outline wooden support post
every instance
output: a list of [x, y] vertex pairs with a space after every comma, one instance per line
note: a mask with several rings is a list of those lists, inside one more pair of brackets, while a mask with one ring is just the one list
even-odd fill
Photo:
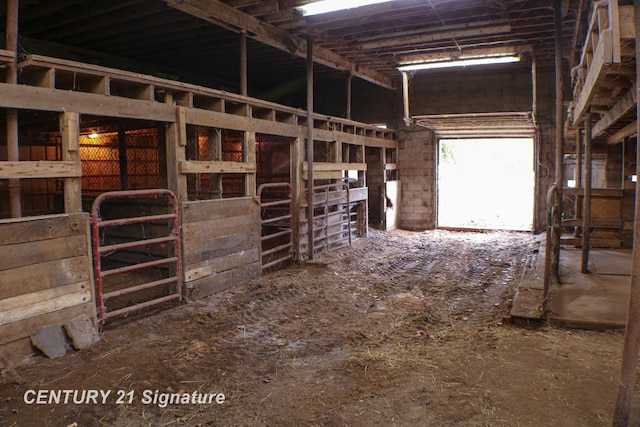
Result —
[[531, 50], [532, 60], [531, 68], [532, 88], [532, 113], [534, 125], [537, 120], [537, 68], [535, 51]]
[[240, 33], [240, 94], [244, 96], [248, 96], [247, 66], [247, 35], [246, 30], [241, 30]]
[[303, 170], [304, 150], [304, 138], [299, 137], [294, 139], [291, 146], [290, 175], [293, 193], [293, 219], [292, 223], [293, 237], [293, 246], [294, 250], [293, 259], [300, 261], [302, 259], [300, 247], [301, 243], [300, 235], [301, 231], [300, 222], [302, 211], [300, 202], [304, 193], [304, 182], [302, 174]]
[[588, 113], [585, 120], [585, 178], [583, 204], [582, 248], [581, 253], [581, 271], [584, 275], [589, 272], [588, 265], [590, 238], [591, 216], [591, 196], [592, 190], [591, 186], [592, 164], [592, 143], [591, 139], [592, 133], [592, 125], [591, 114]]
[[313, 194], [314, 182], [314, 170], [313, 166], [314, 160], [314, 97], [313, 91], [314, 87], [313, 58], [313, 41], [311, 37], [307, 37], [307, 44], [306, 72], [307, 88], [307, 131], [306, 160], [308, 164], [307, 179], [307, 203], [308, 245], [307, 249], [308, 259], [313, 261], [314, 257], [314, 226], [313, 222], [314, 218]]
[[[80, 117], [79, 113], [68, 112], [64, 112], [60, 114], [59, 128], [61, 133], [62, 155], [62, 161], [71, 161], [77, 164], [79, 170], [81, 170], [81, 163], [79, 151], [79, 125]], [[71, 213], [82, 212], [81, 189], [81, 177], [64, 178], [64, 197], [65, 213]]]
[[[578, 189], [582, 189], [582, 166], [583, 148], [581, 127], [576, 127], [576, 162], [574, 178], [576, 183], [575, 186]], [[578, 190], [575, 202], [575, 218], [582, 218], [582, 204], [579, 196], [580, 192]], [[577, 231], [582, 228], [580, 228], [575, 231]]]
[[351, 119], [352, 102], [352, 87], [353, 73], [349, 72], [347, 79], [346, 86], [346, 117], [347, 119]]
[[119, 161], [120, 183], [120, 190], [128, 190], [128, 174], [127, 157], [126, 136], [126, 132], [122, 127], [118, 127], [118, 147]]
[[[630, 289], [622, 360], [622, 364], [613, 423], [613, 427], [625, 427], [629, 425], [638, 361], [640, 347], [640, 183], [636, 181], [635, 206], [633, 237], [632, 270], [630, 282]], [[636, 69], [640, 69], [640, 31], [637, 31], [635, 44], [636, 56]], [[640, 29], [640, 1], [634, 1], [635, 27]], [[640, 153], [640, 132], [636, 138], [636, 153]], [[640, 108], [637, 112], [637, 131], [640, 131]], [[636, 174], [640, 176], [640, 164], [636, 160]], [[636, 72], [636, 88], [640, 87], [640, 78]]]
[[[208, 147], [209, 160], [216, 161], [222, 161], [222, 133], [220, 129], [214, 128], [209, 128]], [[209, 178], [209, 191], [213, 197], [218, 199], [222, 198], [222, 180], [220, 174], [211, 174]]]
[[[556, 97], [555, 101], [556, 105], [555, 132], [556, 153], [555, 166], [555, 182], [557, 190], [557, 208], [555, 212], [554, 224], [560, 224], [562, 216], [563, 183], [563, 158], [564, 154], [563, 137], [563, 90], [562, 67], [562, 0], [554, 0], [555, 45], [555, 71], [556, 83], [555, 87]], [[553, 254], [556, 258], [552, 264], [555, 268], [553, 272], [558, 277], [560, 249], [561, 226], [557, 233], [553, 234], [553, 239], [552, 246], [559, 249]]]
[[187, 144], [185, 111], [183, 107], [176, 107], [176, 121], [167, 124], [166, 135], [167, 161], [167, 174], [168, 188], [175, 193], [179, 201], [183, 202], [188, 200], [187, 187], [187, 181], [185, 175], [179, 172], [179, 162], [186, 160], [185, 148]]
[[[19, 0], [7, 0], [6, 35], [6, 49], [14, 53], [14, 59], [6, 65], [6, 82], [10, 84], [17, 84], [17, 58], [15, 54], [17, 50]], [[7, 157], [8, 161], [19, 161], [19, 144], [18, 111], [15, 109], [6, 109], [6, 116]], [[10, 179], [8, 183], [10, 204], [10, 213], [12, 218], [17, 218], [22, 216], [20, 179]]]
[[[245, 131], [244, 134], [243, 144], [244, 160], [246, 163], [256, 166], [256, 133], [253, 131]], [[245, 195], [249, 197], [254, 197], [256, 194], [256, 172], [255, 172], [245, 174]]]
[[411, 120], [409, 104], [409, 78], [407, 72], [404, 71], [402, 72], [403, 92], [404, 120], [405, 124], [408, 125], [410, 124]]

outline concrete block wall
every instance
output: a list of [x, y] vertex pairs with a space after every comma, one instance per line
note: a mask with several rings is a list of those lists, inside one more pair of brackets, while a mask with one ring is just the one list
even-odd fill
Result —
[[400, 205], [400, 211], [399, 228], [418, 231], [435, 228], [436, 222], [435, 180], [436, 174], [435, 168], [436, 144], [433, 132], [425, 129], [417, 128], [400, 132], [398, 160], [400, 167], [400, 179], [402, 183], [402, 195]]

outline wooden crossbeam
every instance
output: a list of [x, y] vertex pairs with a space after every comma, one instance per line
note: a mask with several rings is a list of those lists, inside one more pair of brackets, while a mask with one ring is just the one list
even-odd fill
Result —
[[[245, 30], [248, 36], [263, 43], [305, 59], [307, 55], [306, 41], [277, 27], [238, 10], [219, 0], [163, 0], [170, 6], [189, 14], [236, 32]], [[348, 71], [360, 78], [386, 88], [393, 89], [394, 85], [390, 78], [381, 73], [368, 67], [356, 64], [342, 56], [328, 49], [318, 46], [314, 47], [314, 61], [334, 69]]]

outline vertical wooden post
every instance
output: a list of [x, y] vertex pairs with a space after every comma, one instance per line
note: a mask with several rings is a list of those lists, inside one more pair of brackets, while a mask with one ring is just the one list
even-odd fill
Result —
[[[253, 131], [245, 131], [243, 142], [244, 161], [255, 166], [256, 162], [256, 133]], [[245, 174], [245, 195], [253, 198], [256, 194], [256, 172], [254, 172]]]
[[[79, 152], [79, 114], [72, 112], [64, 112], [60, 114], [59, 125], [61, 134], [62, 152], [62, 161], [71, 161], [77, 163], [78, 169], [81, 169], [81, 162]], [[64, 198], [65, 212], [68, 213], [82, 212], [81, 193], [81, 177], [64, 178]]]
[[[640, 340], [640, 183], [636, 181], [635, 206], [633, 236], [632, 271], [630, 282], [630, 292], [628, 306], [620, 379], [613, 422], [614, 427], [628, 426], [630, 417], [638, 360]], [[640, 34], [637, 30], [635, 47], [636, 55], [636, 69], [640, 71]], [[634, 1], [635, 27], [640, 29], [640, 1]], [[636, 157], [640, 152], [640, 132], [636, 138]], [[638, 131], [640, 131], [640, 108], [637, 112]], [[636, 160], [636, 175], [640, 175], [640, 164]], [[640, 81], [636, 72], [636, 89]]]
[[293, 192], [293, 219], [292, 223], [293, 237], [294, 259], [301, 261], [301, 252], [300, 248], [301, 242], [300, 236], [301, 230], [300, 224], [301, 212], [301, 199], [304, 192], [304, 182], [302, 174], [302, 166], [304, 158], [304, 138], [299, 137], [294, 139], [291, 146], [290, 172], [290, 176]]
[[[6, 49], [14, 53], [14, 59], [6, 65], [6, 83], [13, 84], [17, 84], [17, 56], [18, 20], [19, 0], [7, 0], [6, 45]], [[15, 109], [6, 109], [6, 116], [7, 156], [8, 161], [19, 161], [19, 144], [18, 111]], [[11, 217], [17, 218], [22, 216], [20, 179], [10, 179], [8, 183], [9, 190], [10, 208]]]
[[576, 128], [576, 164], [574, 178], [576, 182], [575, 186], [577, 190], [576, 194], [575, 207], [575, 218], [582, 218], [582, 204], [580, 199], [582, 195], [579, 189], [583, 189], [582, 182], [582, 165], [583, 149], [581, 130], [582, 132], [582, 127], [580, 126]]
[[[555, 117], [555, 142], [556, 146], [555, 173], [555, 182], [557, 190], [557, 207], [553, 221], [554, 224], [560, 224], [562, 215], [563, 185], [563, 158], [564, 154], [563, 137], [563, 89], [562, 66], [562, 0], [554, 0], [555, 46], [555, 75], [556, 79], [555, 90]], [[553, 235], [552, 247], [559, 249], [553, 252], [555, 257], [553, 264], [554, 268], [553, 274], [558, 275], [560, 250], [561, 226]]]
[[306, 76], [307, 84], [307, 133], [306, 158], [308, 166], [307, 181], [307, 188], [308, 192], [307, 196], [308, 247], [307, 251], [309, 261], [314, 259], [314, 209], [313, 203], [314, 199], [313, 195], [314, 181], [314, 169], [313, 165], [314, 161], [314, 96], [313, 91], [314, 87], [313, 56], [313, 41], [310, 35], [307, 40]]
[[352, 102], [352, 85], [353, 75], [350, 71], [347, 78], [346, 87], [346, 117], [347, 119], [351, 119]]
[[[208, 147], [209, 160], [218, 161], [222, 161], [222, 133], [221, 129], [213, 128], [209, 128]], [[222, 198], [222, 180], [220, 174], [211, 174], [209, 180], [209, 191], [213, 196], [213, 198]]]
[[590, 238], [591, 216], [591, 199], [592, 151], [592, 128], [591, 115], [589, 111], [586, 117], [585, 124], [585, 172], [584, 174], [585, 178], [583, 204], [582, 248], [581, 253], [581, 271], [584, 275], [589, 272], [588, 265]]
[[240, 91], [241, 95], [247, 96], [248, 92], [247, 69], [247, 35], [245, 30], [241, 30], [240, 33]]
[[118, 127], [118, 148], [119, 160], [120, 182], [120, 190], [128, 190], [128, 172], [127, 157], [126, 136], [126, 132], [122, 127]]
[[407, 72], [403, 71], [402, 73], [403, 91], [403, 96], [404, 118], [405, 125], [409, 125], [411, 120], [410, 112], [409, 95], [409, 80]]
[[176, 121], [167, 124], [166, 137], [167, 159], [167, 174], [168, 188], [175, 193], [179, 201], [183, 202], [188, 200], [187, 187], [187, 181], [185, 175], [179, 172], [179, 164], [186, 159], [185, 148], [187, 144], [186, 119], [184, 107], [176, 107]]
[[535, 124], [537, 120], [537, 103], [538, 105], [537, 98], [537, 67], [535, 51], [531, 50], [532, 60], [531, 68], [532, 88], [532, 110], [533, 120]]

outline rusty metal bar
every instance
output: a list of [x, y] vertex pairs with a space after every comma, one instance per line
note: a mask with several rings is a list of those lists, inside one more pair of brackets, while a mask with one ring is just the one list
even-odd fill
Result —
[[101, 271], [100, 273], [103, 278], [108, 276], [142, 270], [147, 268], [159, 266], [177, 262], [179, 257], [169, 257], [147, 262], [129, 265], [122, 267], [106, 270]]
[[177, 238], [173, 236], [166, 236], [157, 238], [149, 239], [138, 240], [127, 242], [109, 245], [100, 247], [100, 253], [122, 250], [123, 249], [127, 249], [144, 246], [148, 246], [156, 244], [164, 243], [172, 241]]
[[[632, 269], [630, 284], [630, 289], [625, 332], [621, 371], [613, 421], [613, 427], [623, 427], [629, 425], [636, 376], [638, 365], [638, 356], [640, 349], [640, 182], [636, 182], [635, 195], [635, 206], [633, 236]], [[640, 71], [640, 32], [636, 31], [635, 52], [636, 69]], [[637, 118], [636, 157], [640, 152], [640, 109], [637, 109]], [[640, 28], [640, 1], [634, 1], [635, 28]], [[640, 77], [636, 72], [636, 88], [640, 88]], [[636, 161], [636, 175], [640, 175], [640, 163]]]
[[[129, 190], [104, 193], [98, 196], [93, 203], [91, 216], [93, 259], [96, 285], [96, 297], [98, 309], [98, 318], [102, 324], [108, 318], [163, 302], [176, 299], [182, 300], [181, 256], [180, 229], [178, 208], [179, 204], [176, 195], [168, 189], [153, 189], [151, 190]], [[133, 198], [156, 199], [162, 197], [167, 198], [171, 214], [148, 215], [107, 220], [102, 220], [100, 210], [103, 203], [108, 200]], [[168, 235], [156, 238], [144, 239], [104, 246], [100, 244], [100, 230], [105, 228], [137, 224], [153, 223], [160, 221], [167, 221], [171, 223], [171, 228]], [[173, 241], [173, 255], [146, 262], [132, 264], [103, 271], [102, 262], [103, 254], [137, 247], [150, 246]], [[104, 278], [111, 276], [170, 264], [173, 268], [172, 277], [152, 281], [108, 293], [104, 293]], [[175, 282], [175, 292], [166, 297], [134, 304], [112, 312], [108, 312], [104, 301], [110, 298], [168, 284]]]
[[171, 294], [171, 295], [148, 301], [120, 309], [108, 312], [104, 315], [104, 320], [134, 311], [143, 309], [151, 306], [170, 301], [175, 300], [181, 300], [181, 296], [177, 294]]
[[176, 214], [163, 214], [159, 215], [154, 215], [137, 217], [117, 219], [111, 220], [102, 220], [100, 223], [100, 227], [103, 228], [113, 226], [129, 225], [134, 224], [152, 222], [157, 222], [176, 218]]
[[175, 282], [179, 278], [173, 277], [162, 279], [123, 289], [103, 294], [103, 300], [107, 300], [107, 299], [136, 292], [142, 290], [149, 289], [158, 286]]

